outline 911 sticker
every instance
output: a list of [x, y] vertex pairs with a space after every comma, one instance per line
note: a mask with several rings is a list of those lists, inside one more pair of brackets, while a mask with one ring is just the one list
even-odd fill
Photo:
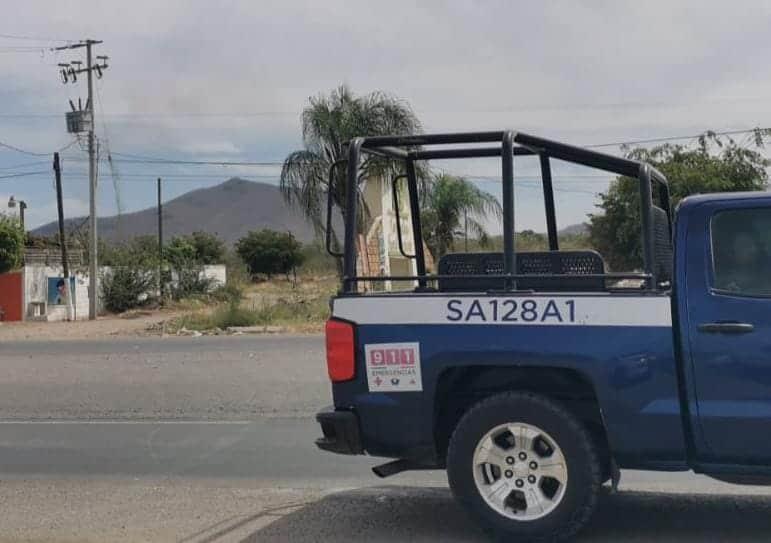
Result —
[[368, 388], [370, 392], [395, 392], [422, 391], [421, 367], [419, 343], [397, 343], [365, 344], [365, 356]]

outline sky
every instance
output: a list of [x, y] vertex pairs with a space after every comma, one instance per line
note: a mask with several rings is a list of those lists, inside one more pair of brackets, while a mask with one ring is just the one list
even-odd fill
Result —
[[[141, 209], [155, 204], [155, 177], [164, 177], [164, 200], [236, 176], [275, 184], [285, 155], [301, 146], [300, 115], [309, 98], [345, 82], [358, 95], [381, 89], [409, 102], [428, 132], [500, 129], [508, 128], [580, 145], [612, 143], [698, 134], [706, 130], [737, 130], [771, 126], [771, 72], [766, 67], [771, 38], [771, 2], [665, 1], [517, 2], [505, 1], [267, 1], [28, 1], [7, 7], [0, 25], [0, 142], [26, 152], [0, 147], [0, 211], [5, 211], [9, 196], [26, 201], [28, 228], [56, 219], [56, 204], [52, 181], [51, 153], [62, 148], [65, 215], [69, 217], [88, 213], [88, 195], [84, 146], [66, 132], [64, 116], [69, 100], [86, 99], [86, 82], [63, 85], [59, 79], [57, 63], [83, 59], [82, 50], [55, 53], [48, 49], [87, 38], [103, 40], [94, 53], [109, 56], [109, 67], [96, 85], [97, 134], [102, 157], [112, 156], [112, 165], [101, 161], [97, 211], [100, 216]], [[557, 164], [554, 173], [559, 227], [584, 221], [611, 178], [602, 172]], [[546, 230], [534, 159], [516, 159], [516, 229]], [[499, 160], [434, 163], [436, 169], [475, 178], [480, 187], [499, 195]], [[202, 161], [267, 162], [264, 166], [195, 166], [136, 163], [127, 155]], [[622, 152], [616, 144], [601, 148], [616, 155]]]

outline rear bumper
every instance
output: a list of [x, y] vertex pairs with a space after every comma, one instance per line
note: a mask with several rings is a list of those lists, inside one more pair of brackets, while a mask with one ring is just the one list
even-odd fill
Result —
[[350, 410], [337, 410], [331, 406], [317, 412], [316, 419], [321, 426], [323, 437], [317, 439], [315, 443], [320, 449], [330, 452], [352, 455], [364, 453], [359, 428], [359, 422], [357, 414]]

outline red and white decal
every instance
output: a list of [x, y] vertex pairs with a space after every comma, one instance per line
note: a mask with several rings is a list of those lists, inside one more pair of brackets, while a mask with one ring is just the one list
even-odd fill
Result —
[[397, 343], [365, 344], [365, 354], [368, 389], [372, 392], [393, 392], [422, 391], [421, 367], [419, 343], [414, 342], [410, 343]]

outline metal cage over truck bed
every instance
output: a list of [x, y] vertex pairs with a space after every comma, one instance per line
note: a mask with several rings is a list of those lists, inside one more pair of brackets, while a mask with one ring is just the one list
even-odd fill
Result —
[[[557, 142], [518, 132], [502, 131], [354, 138], [348, 145], [344, 250], [342, 254], [333, 253], [331, 246], [331, 218], [327, 217], [327, 251], [343, 258], [343, 294], [355, 294], [361, 281], [415, 281], [419, 290], [429, 290], [429, 280], [441, 291], [515, 291], [519, 290], [570, 291], [605, 290], [608, 280], [632, 279], [642, 281], [644, 289], [657, 290], [669, 287], [672, 269], [672, 219], [669, 189], [665, 176], [648, 164]], [[438, 262], [438, 274], [428, 274], [426, 270], [415, 162], [439, 159], [457, 159], [501, 156], [502, 169], [503, 253], [471, 253], [446, 255]], [[559, 251], [551, 167], [552, 158], [638, 179], [640, 193], [643, 272], [607, 273], [600, 255], [593, 251]], [[406, 178], [415, 251], [413, 255], [404, 254], [398, 215], [397, 224], [400, 252], [410, 258], [415, 258], [416, 276], [359, 276], [356, 272], [356, 245], [359, 166], [362, 154], [385, 157], [403, 164], [405, 173], [394, 179], [394, 200], [396, 196], [395, 184], [398, 179]], [[539, 156], [548, 235], [549, 252], [516, 253], [514, 233], [514, 156]], [[327, 209], [330, 216], [332, 205], [330, 189]], [[339, 163], [332, 166], [330, 182], [334, 169]]]

